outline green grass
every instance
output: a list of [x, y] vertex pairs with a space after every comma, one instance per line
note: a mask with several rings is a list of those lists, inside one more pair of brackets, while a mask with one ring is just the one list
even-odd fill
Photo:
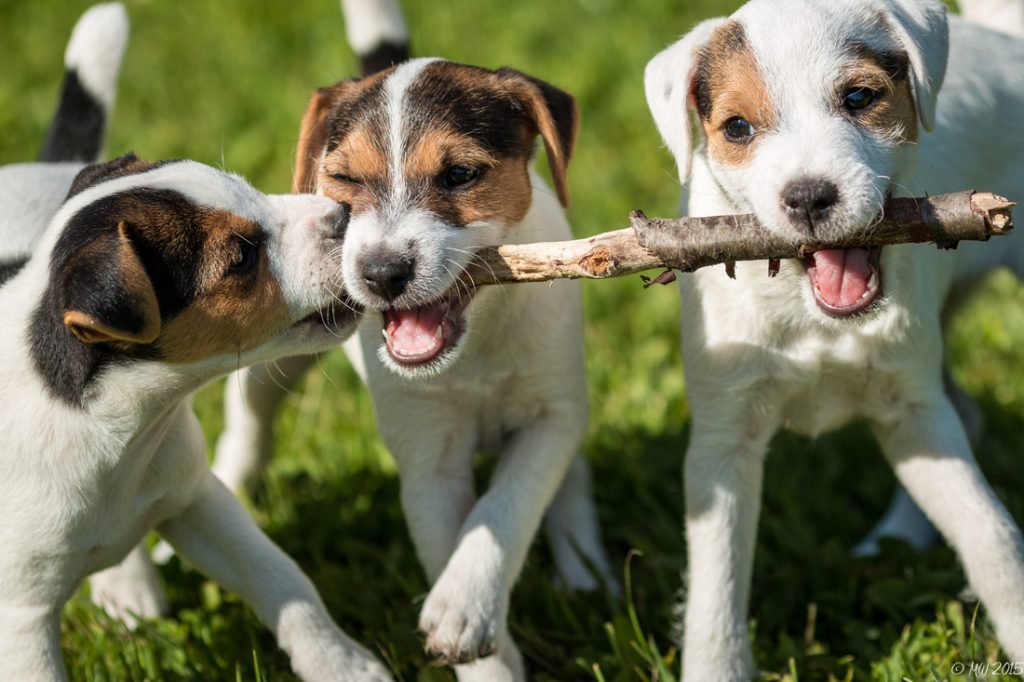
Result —
[[[594, 464], [597, 496], [609, 551], [630, 589], [628, 603], [605, 595], [563, 595], [551, 587], [552, 564], [543, 541], [536, 544], [514, 597], [510, 623], [537, 680], [673, 680], [680, 658], [672, 636], [684, 562], [680, 465], [689, 429], [678, 349], [678, 298], [673, 286], [642, 291], [636, 279], [586, 284], [588, 366], [593, 416], [586, 452]], [[983, 613], [958, 599], [964, 577], [951, 551], [942, 547], [918, 555], [895, 543], [873, 560], [851, 560], [847, 551], [881, 514], [894, 480], [865, 430], [856, 426], [814, 442], [782, 434], [769, 456], [753, 586], [751, 621], [757, 659], [765, 680], [946, 680], [955, 661], [1002, 659]], [[355, 72], [334, 0], [293, 0], [287, 3], [128, 0], [134, 28], [108, 150], [112, 155], [132, 148], [147, 159], [188, 156], [244, 174], [265, 191], [285, 191], [289, 183], [297, 125], [311, 90]], [[573, 222], [579, 235], [625, 226], [627, 211], [642, 206], [651, 215], [673, 215], [677, 194], [672, 161], [661, 146], [644, 104], [641, 77], [645, 61], [698, 19], [727, 11], [739, 3], [667, 0], [542, 0], [405, 2], [416, 51], [493, 67], [508, 64], [559, 84], [579, 97], [583, 125], [570, 179]], [[388, 661], [402, 680], [451, 680], [450, 671], [430, 666], [415, 630], [418, 607], [427, 590], [401, 516], [395, 468], [376, 435], [370, 399], [339, 352], [328, 356], [288, 403], [279, 425], [276, 460], [250, 506], [262, 527], [306, 568], [338, 622]], [[75, 680], [290, 680], [288, 661], [245, 606], [175, 560], [163, 569], [175, 615], [130, 632], [105, 618], [80, 593], [67, 607], [63, 636], [66, 659]], [[1024, 338], [1024, 293], [1007, 277], [997, 278], [955, 327], [949, 350], [957, 375], [982, 404], [989, 425], [978, 458], [1018, 522], [1024, 521], [1024, 469], [1017, 463], [1024, 422], [1024, 355], [1013, 342]], [[54, 104], [67, 34], [86, 2], [75, 0], [0, 1], [0, 164], [34, 158]], [[221, 424], [219, 384], [200, 393], [196, 405], [212, 441]]]

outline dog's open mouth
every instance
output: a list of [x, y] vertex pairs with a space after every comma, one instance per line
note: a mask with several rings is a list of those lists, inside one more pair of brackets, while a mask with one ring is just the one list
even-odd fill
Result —
[[384, 323], [383, 336], [389, 356], [399, 365], [418, 366], [429, 363], [437, 358], [446, 350], [456, 345], [465, 328], [463, 314], [475, 291], [463, 289], [457, 292], [452, 292], [440, 299], [418, 307], [407, 309], [392, 308], [383, 311]]
[[881, 248], [848, 248], [817, 251], [805, 257], [804, 262], [816, 302], [821, 310], [834, 317], [848, 317], [864, 312], [875, 302], [882, 290], [880, 259]]

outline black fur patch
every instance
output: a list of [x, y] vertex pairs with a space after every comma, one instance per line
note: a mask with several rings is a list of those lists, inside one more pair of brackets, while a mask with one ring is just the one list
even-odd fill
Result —
[[46, 134], [39, 160], [45, 162], [58, 162], [71, 161], [92, 162], [96, 160], [103, 145], [106, 129], [107, 113], [101, 104], [84, 88], [75, 70], [66, 71], [56, 114]]
[[4, 261], [0, 261], [0, 286], [1, 286], [14, 277], [22, 268], [27, 263], [27, 258]]
[[384, 108], [383, 103], [384, 91], [383, 87], [384, 79], [382, 78], [362, 89], [358, 96], [353, 98], [347, 98], [335, 107], [328, 124], [330, 132], [327, 138], [326, 150], [329, 152], [334, 150], [348, 134], [352, 130], [357, 126], [369, 121], [378, 127], [377, 133], [386, 139], [386, 127], [380, 113]]
[[383, 42], [367, 53], [359, 56], [363, 76], [371, 75], [407, 60], [410, 58], [409, 44], [399, 44]]
[[472, 81], [462, 76], [478, 71], [482, 78], [493, 77], [493, 73], [482, 69], [445, 62], [427, 65], [408, 90], [404, 112], [407, 117], [404, 132], [404, 139], [406, 146], [418, 140], [425, 131], [448, 128], [472, 138], [494, 156], [500, 158], [523, 154], [524, 143], [531, 144], [527, 132], [530, 121], [520, 102], [513, 95], [504, 93], [499, 89], [482, 85], [474, 87]]
[[[34, 313], [30, 329], [31, 353], [36, 366], [54, 396], [72, 405], [81, 406], [86, 388], [101, 369], [110, 363], [158, 357], [155, 347], [123, 344], [87, 344], [75, 337], [63, 322], [64, 313], [71, 307], [100, 313], [107, 319], [129, 329], [139, 324], [131, 301], [122, 300], [110, 293], [119, 289], [117, 265], [113, 256], [108, 264], [94, 254], [103, 252], [102, 240], [109, 240], [112, 254], [118, 238], [118, 224], [123, 221], [131, 242], [156, 293], [162, 320], [168, 320], [194, 300], [205, 235], [200, 219], [202, 210], [178, 192], [143, 188], [130, 190], [102, 198], [83, 208], [68, 221], [50, 256], [50, 280], [45, 293]], [[89, 246], [94, 246], [84, 267], [76, 267], [75, 259]]]

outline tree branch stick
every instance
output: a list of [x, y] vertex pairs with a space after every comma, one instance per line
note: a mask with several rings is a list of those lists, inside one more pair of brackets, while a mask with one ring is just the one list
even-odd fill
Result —
[[988, 240], [990, 236], [1008, 234], [1012, 229], [1012, 202], [991, 193], [967, 191], [923, 198], [892, 198], [885, 203], [881, 220], [856, 238], [824, 241], [779, 235], [767, 230], [751, 215], [733, 215], [701, 218], [649, 219], [637, 210], [630, 215], [632, 227], [571, 241], [485, 247], [466, 268], [474, 285], [584, 278], [599, 279], [622, 276], [660, 268], [672, 268], [688, 272], [714, 264], [751, 260], [773, 260], [802, 257], [817, 250], [932, 242], [943, 248], [954, 248], [958, 240]]

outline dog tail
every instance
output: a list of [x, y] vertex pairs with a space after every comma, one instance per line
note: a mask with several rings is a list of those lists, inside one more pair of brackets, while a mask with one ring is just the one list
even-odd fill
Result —
[[363, 75], [370, 75], [408, 59], [410, 55], [408, 33], [404, 17], [398, 0], [341, 0], [341, 6], [346, 22], [346, 33], [349, 44], [359, 57]]
[[65, 73], [57, 110], [46, 134], [40, 157], [43, 162], [77, 161], [91, 163], [100, 160], [105, 139], [107, 123], [115, 98], [118, 77], [129, 33], [129, 21], [124, 7], [119, 1], [93, 6], [82, 15], [73, 30], [65, 52]]
[[992, 29], [1024, 37], [1024, 0], [960, 0], [958, 4], [965, 17], [974, 22]]

